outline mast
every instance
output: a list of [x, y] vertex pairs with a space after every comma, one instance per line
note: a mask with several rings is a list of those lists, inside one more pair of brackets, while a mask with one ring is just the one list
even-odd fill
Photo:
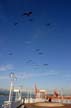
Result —
[[16, 79], [15, 75], [12, 71], [10, 74], [11, 81], [10, 86], [10, 87], [9, 100], [10, 103], [12, 101], [12, 97], [14, 88], [14, 79]]

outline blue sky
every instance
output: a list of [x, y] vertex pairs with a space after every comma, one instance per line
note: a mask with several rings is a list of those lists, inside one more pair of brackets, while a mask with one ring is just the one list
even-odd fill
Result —
[[[39, 88], [51, 88], [49, 89], [56, 88], [62, 88], [66, 89], [67, 87], [70, 88], [71, 76], [71, 1], [69, 0], [0, 0], [0, 88], [7, 88], [9, 85], [9, 79], [8, 77], [10, 72], [15, 72], [17, 79], [16, 84], [18, 85], [22, 85], [25, 87], [33, 88], [35, 83], [36, 83]], [[27, 11], [32, 11], [32, 15], [28, 17], [29, 16], [22, 16], [22, 14]], [[19, 23], [15, 26], [14, 24], [15, 22]], [[41, 49], [37, 52], [36, 49]], [[48, 63], [48, 66], [43, 65]], [[43, 54], [40, 55], [39, 52]], [[32, 19], [32, 21], [28, 20]]]

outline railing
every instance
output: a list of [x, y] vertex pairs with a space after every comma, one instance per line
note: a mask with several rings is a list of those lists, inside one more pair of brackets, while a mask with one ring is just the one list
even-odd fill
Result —
[[58, 99], [52, 99], [52, 102], [57, 102], [62, 103], [71, 104], [71, 100], [67, 99], [62, 99], [64, 100]]

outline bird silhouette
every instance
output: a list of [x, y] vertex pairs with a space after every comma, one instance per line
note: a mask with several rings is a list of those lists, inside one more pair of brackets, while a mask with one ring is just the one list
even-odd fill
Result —
[[28, 11], [30, 12], [26, 12], [21, 15], [23, 16], [31, 16], [32, 15], [32, 11]]
[[43, 55], [43, 53], [41, 52], [37, 53], [40, 55]]
[[15, 22], [14, 25], [15, 26], [19, 23], [17, 22]]
[[8, 55], [11, 56], [14, 54], [11, 52], [9, 52]]
[[47, 22], [46, 26], [50, 26], [52, 24], [48, 23]]
[[29, 61], [28, 59], [26, 63], [28, 63], [32, 62], [31, 58]]
[[48, 66], [48, 64], [43, 64], [44, 66]]
[[40, 49], [36, 49], [36, 52], [40, 51]]
[[29, 19], [30, 22], [34, 21], [32, 20], [34, 19]]

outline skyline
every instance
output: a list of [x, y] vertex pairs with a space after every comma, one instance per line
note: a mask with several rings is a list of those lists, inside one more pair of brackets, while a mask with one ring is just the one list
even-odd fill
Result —
[[[53, 89], [54, 88], [62, 88], [67, 89], [65, 88], [70, 88], [71, 76], [71, 5], [70, 7], [71, 1], [69, 0], [43, 0], [16, 0], [0, 0], [0, 87], [7, 88], [9, 85], [9, 79], [8, 77], [11, 71], [15, 73], [17, 77], [17, 81], [15, 81], [16, 85], [22, 85], [30, 88], [34, 87], [35, 82], [39, 88], [45, 88], [45, 89], [49, 88]], [[31, 11], [33, 15], [27, 16], [22, 16], [22, 14]]]

